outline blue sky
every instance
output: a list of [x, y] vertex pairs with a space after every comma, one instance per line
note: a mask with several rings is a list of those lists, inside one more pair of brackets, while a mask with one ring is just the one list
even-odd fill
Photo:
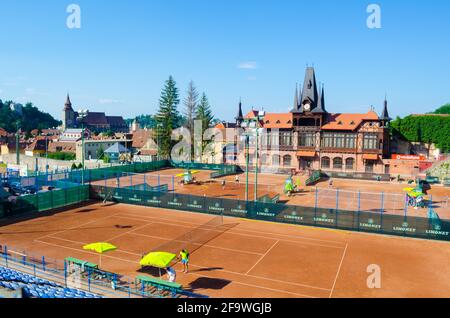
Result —
[[[318, 81], [325, 83], [327, 109], [331, 112], [366, 112], [372, 104], [379, 112], [386, 92], [392, 116], [431, 111], [450, 100], [449, 92], [450, 82], [450, 2], [446, 0], [422, 1], [400, 1], [320, 0], [316, 1], [236, 0], [70, 0], [0, 0], [0, 98], [4, 100], [29, 101], [60, 119], [66, 93], [70, 92], [75, 109], [85, 108], [129, 117], [156, 112], [161, 88], [169, 75], [173, 75], [184, 97], [188, 82], [192, 79], [200, 91], [206, 91], [216, 116], [229, 121], [236, 115], [238, 101], [241, 96], [245, 109], [262, 108], [271, 112], [286, 112], [292, 107], [295, 83], [302, 83], [306, 64], [314, 64]], [[371, 2], [381, 6], [382, 29], [369, 29], [366, 25], [368, 14], [365, 9]], [[81, 29], [68, 29], [66, 8], [71, 2], [81, 6]]]

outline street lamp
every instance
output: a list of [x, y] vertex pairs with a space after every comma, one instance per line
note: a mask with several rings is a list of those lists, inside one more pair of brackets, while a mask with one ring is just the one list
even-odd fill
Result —
[[[249, 149], [250, 137], [255, 137], [255, 176], [254, 197], [254, 201], [257, 202], [258, 196], [258, 181], [259, 159], [259, 136], [263, 130], [262, 128], [257, 128], [255, 123], [251, 123], [249, 129], [242, 135], [241, 140], [245, 141], [246, 151], [246, 199], [248, 202], [248, 181], [249, 167], [248, 169], [249, 163]], [[241, 127], [245, 128], [249, 127], [248, 123], [244, 123]]]
[[84, 130], [84, 120], [88, 115], [89, 111], [87, 110], [81, 110], [79, 111], [78, 112], [78, 116], [77, 120], [81, 122], [82, 130], [81, 129], [82, 141], [82, 181], [82, 185], [84, 185], [84, 180], [85, 160], [84, 138], [85, 137]]

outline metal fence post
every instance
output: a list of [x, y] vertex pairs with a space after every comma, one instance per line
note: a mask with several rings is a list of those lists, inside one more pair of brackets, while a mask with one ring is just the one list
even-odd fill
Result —
[[336, 211], [338, 211], [339, 207], [339, 189], [336, 189]]
[[42, 265], [43, 271], [46, 271], [45, 264], [45, 258], [46, 257], [42, 256]]
[[318, 205], [318, 188], [316, 185], [315, 194], [315, 211], [317, 211]]
[[382, 192], [381, 195], [381, 213], [384, 213], [384, 192]]
[[406, 219], [407, 216], [408, 207], [409, 203], [409, 199], [407, 194], [405, 194], [405, 200], [404, 215]]
[[65, 259], [64, 261], [64, 278], [65, 286], [67, 289], [67, 264]]
[[8, 266], [8, 248], [6, 245], [4, 249], [5, 251], [5, 255], [4, 253], [5, 257], [5, 263], [7, 268]]

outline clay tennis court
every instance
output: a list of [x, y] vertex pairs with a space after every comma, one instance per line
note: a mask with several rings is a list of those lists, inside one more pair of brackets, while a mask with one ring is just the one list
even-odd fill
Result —
[[[301, 185], [301, 191], [289, 197], [283, 191], [287, 175], [280, 175], [261, 173], [258, 177], [258, 199], [266, 195], [272, 198], [278, 195], [281, 203], [294, 205], [314, 207], [316, 203], [316, 186], [318, 190], [317, 206], [323, 208], [355, 211], [359, 209], [363, 211], [401, 215], [405, 215], [405, 193], [404, 188], [412, 186], [405, 183], [396, 183], [355, 180], [337, 179], [333, 180], [333, 186], [330, 190], [327, 180], [310, 187], [304, 187], [307, 176], [294, 176], [294, 181], [299, 181]], [[170, 191], [175, 191], [176, 193], [239, 200], [245, 200], [245, 174], [239, 175], [239, 182], [235, 182], [235, 176], [229, 176], [212, 180], [209, 175], [214, 171], [201, 170], [193, 176], [203, 184], [197, 185], [183, 185], [179, 182], [183, 179], [177, 175], [184, 173], [185, 169], [166, 169], [142, 174], [132, 174], [123, 177], [97, 181], [91, 184], [112, 187], [128, 187], [145, 183], [154, 186], [161, 184], [167, 184]], [[450, 219], [450, 189], [439, 185], [433, 185], [427, 192], [427, 198], [433, 198], [433, 208], [441, 219]], [[428, 209], [416, 209], [410, 206], [407, 210], [407, 216], [427, 217]], [[249, 173], [249, 200], [254, 200], [255, 182], [255, 173]], [[339, 189], [339, 205], [336, 204], [336, 189]], [[360, 203], [358, 208], [358, 191], [361, 191]], [[226, 181], [225, 187], [221, 183], [222, 179]]]
[[[213, 297], [300, 297], [450, 297], [450, 245], [447, 243], [315, 228], [270, 223], [225, 217], [220, 230], [212, 239], [191, 253], [191, 273], [181, 274], [181, 264], [175, 266], [178, 273], [177, 280], [188, 290]], [[1, 244], [26, 250], [33, 253], [63, 260], [69, 256], [99, 264], [99, 255], [81, 249], [84, 244], [100, 241], [112, 242], [119, 249], [102, 256], [101, 269], [132, 277], [142, 274], [138, 265], [141, 255], [163, 244], [167, 246], [175, 239], [211, 221], [215, 216], [194, 213], [120, 204], [102, 204], [95, 201], [83, 206], [65, 211], [30, 215], [4, 221], [0, 225], [0, 240]], [[381, 268], [381, 289], [368, 289], [367, 284], [367, 267], [373, 263]]]

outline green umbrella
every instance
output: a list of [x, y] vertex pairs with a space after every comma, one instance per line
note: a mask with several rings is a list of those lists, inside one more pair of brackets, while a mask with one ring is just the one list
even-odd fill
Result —
[[148, 254], [141, 259], [140, 264], [142, 266], [150, 266], [160, 268], [167, 268], [170, 264], [176, 257], [176, 255], [171, 253], [163, 252], [153, 252]]

